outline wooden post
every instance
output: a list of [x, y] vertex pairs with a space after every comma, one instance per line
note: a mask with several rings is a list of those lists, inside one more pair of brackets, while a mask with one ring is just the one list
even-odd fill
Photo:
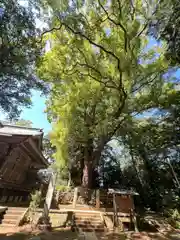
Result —
[[77, 207], [76, 206], [77, 201], [78, 197], [78, 187], [76, 187], [74, 193], [73, 204], [73, 208]]
[[68, 183], [67, 187], [70, 188], [71, 184], [71, 175], [70, 171], [68, 171], [69, 179], [68, 178]]
[[132, 201], [132, 205], [133, 205], [131, 210], [131, 214], [133, 225], [134, 223], [134, 228], [135, 232], [138, 232], [139, 231], [137, 225], [137, 221], [136, 217], [135, 212], [134, 200], [132, 196], [130, 196]]
[[118, 218], [117, 211], [116, 198], [116, 194], [113, 193], [113, 201], [114, 215], [114, 226], [117, 226], [118, 224]]
[[133, 210], [132, 211], [132, 219], [134, 226], [135, 233], [136, 232], [140, 231], [138, 230], [136, 217]]
[[180, 183], [175, 172], [173, 167], [169, 158], [167, 158], [167, 161], [170, 167], [175, 180], [178, 187], [180, 190]]
[[59, 201], [59, 198], [60, 192], [61, 191], [57, 190], [55, 198], [56, 200], [56, 204], [58, 208]]
[[49, 183], [47, 192], [45, 201], [44, 205], [44, 209], [43, 218], [44, 223], [48, 225], [49, 223], [49, 211], [50, 209], [53, 196], [53, 193], [55, 188], [56, 178], [56, 174], [52, 173]]
[[100, 190], [98, 189], [96, 189], [96, 208], [99, 209], [100, 207]]

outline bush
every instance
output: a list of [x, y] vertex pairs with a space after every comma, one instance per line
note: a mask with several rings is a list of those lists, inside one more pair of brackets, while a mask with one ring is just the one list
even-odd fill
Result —
[[56, 185], [56, 190], [59, 191], [64, 192], [72, 190], [70, 189], [72, 188], [64, 185], [58, 185], [57, 187]]
[[31, 194], [31, 201], [30, 203], [28, 212], [26, 217], [27, 221], [31, 223], [31, 224], [35, 224], [36, 220], [37, 220], [36, 217], [38, 215], [36, 215], [38, 207], [39, 207], [42, 200], [41, 193], [41, 191], [36, 190], [35, 192]]
[[178, 209], [170, 209], [167, 213], [168, 217], [168, 219], [167, 217], [169, 223], [174, 227], [180, 229], [180, 213]]

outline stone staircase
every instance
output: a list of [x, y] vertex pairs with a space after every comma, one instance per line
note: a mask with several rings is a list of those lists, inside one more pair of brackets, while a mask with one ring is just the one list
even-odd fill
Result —
[[71, 226], [72, 220], [72, 214], [68, 214], [67, 212], [62, 212], [54, 210], [50, 210], [49, 215], [51, 226], [52, 228], [56, 228], [56, 229], [64, 227]]
[[7, 207], [6, 211], [5, 212], [2, 217], [1, 221], [0, 228], [6, 228], [10, 227], [8, 228], [17, 227], [19, 225], [20, 221], [24, 215], [27, 209], [28, 208], [18, 207]]
[[90, 212], [74, 212], [74, 226], [77, 231], [82, 232], [102, 232], [106, 231], [106, 228], [103, 219], [101, 217], [100, 213]]

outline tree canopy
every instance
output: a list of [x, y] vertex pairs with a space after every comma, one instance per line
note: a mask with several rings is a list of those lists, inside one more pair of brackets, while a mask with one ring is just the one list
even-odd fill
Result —
[[30, 0], [25, 2], [30, 4], [27, 6], [20, 5], [19, 1], [11, 0], [2, 0], [0, 3], [0, 92], [1, 90], [0, 99], [0, 109], [7, 113], [10, 118], [16, 117], [20, 114], [21, 106], [29, 107], [31, 104], [31, 90], [36, 89], [40, 90], [44, 89], [43, 83], [35, 76], [34, 72], [34, 65], [41, 51], [41, 47], [37, 42], [38, 32], [35, 21], [35, 10], [34, 12]]
[[180, 8], [180, 2], [177, 0], [164, 0], [159, 2], [156, 13], [149, 25], [150, 27], [150, 34], [152, 34], [156, 39], [166, 41], [168, 46], [166, 53], [166, 57], [170, 60], [172, 65], [179, 65], [180, 63], [180, 41], [179, 37], [180, 31], [180, 18], [179, 14]]
[[50, 121], [54, 122], [54, 130], [52, 136], [52, 142], [56, 147], [57, 151], [55, 157], [60, 165], [67, 165], [74, 155], [75, 161], [81, 162], [81, 169], [84, 168], [82, 181], [84, 185], [89, 185], [91, 172], [93, 168], [98, 165], [100, 158], [105, 146], [113, 137], [125, 134], [134, 116], [141, 114], [145, 111], [156, 108], [161, 110], [165, 108], [169, 101], [177, 93], [170, 77], [167, 82], [164, 76], [168, 70], [169, 64], [165, 57], [166, 45], [151, 46], [151, 40], [148, 35], [148, 24], [150, 19], [152, 19], [156, 10], [156, 5], [137, 0], [133, 4], [128, 1], [99, 1], [77, 1], [71, 2], [65, 1], [60, 5], [55, 1], [51, 1], [50, 6], [53, 12], [52, 27], [52, 31], [47, 37], [51, 43], [51, 49], [42, 57], [37, 71], [40, 78], [52, 83], [52, 89], [47, 108]]

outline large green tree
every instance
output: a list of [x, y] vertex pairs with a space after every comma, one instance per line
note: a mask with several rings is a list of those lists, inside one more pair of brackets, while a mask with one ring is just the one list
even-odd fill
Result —
[[[140, 118], [131, 120], [128, 124], [123, 136], [122, 131], [119, 138], [121, 144], [125, 145], [129, 152], [131, 157], [131, 164], [125, 170], [125, 182], [127, 187], [134, 187], [141, 195], [144, 206], [149, 206], [153, 209], [158, 210], [164, 206], [164, 202], [167, 196], [169, 197], [168, 204], [173, 205], [173, 201], [176, 202], [176, 208], [178, 205], [180, 182], [179, 159], [180, 142], [179, 127], [179, 116], [180, 96], [178, 90], [164, 105], [163, 109], [158, 109], [154, 115], [152, 114], [146, 119]], [[133, 177], [136, 181], [132, 181]]]
[[25, 1], [25, 5], [29, 4], [30, 5], [26, 6], [20, 5], [19, 1], [13, 0], [1, 0], [0, 3], [0, 93], [0, 108], [7, 113], [10, 118], [17, 117], [19, 114], [22, 106], [29, 107], [31, 104], [31, 90], [36, 89], [40, 90], [44, 89], [43, 83], [35, 76], [33, 72], [34, 64], [41, 51], [38, 43], [37, 45], [38, 30], [35, 23], [35, 7], [30, 4], [31, 2], [29, 1]]
[[160, 3], [158, 4], [156, 13], [153, 18], [149, 25], [150, 32], [156, 39], [166, 41], [168, 46], [166, 54], [166, 57], [171, 60], [171, 64], [174, 65], [179, 65], [180, 63], [180, 37], [179, 39], [180, 31], [180, 14], [179, 16], [180, 8], [180, 2], [177, 0], [163, 0], [158, 2]]
[[150, 45], [147, 33], [148, 20], [152, 18], [157, 6], [146, 4], [140, 0], [132, 1], [99, 1], [64, 1], [60, 7], [56, 1], [51, 1], [50, 7], [52, 8], [53, 16], [51, 33], [47, 37], [51, 43], [51, 50], [46, 53], [39, 64], [37, 72], [42, 79], [52, 83], [52, 87], [51, 96], [48, 103], [47, 108], [49, 116], [49, 120], [55, 123], [52, 136], [52, 142], [56, 147], [57, 151], [55, 157], [59, 165], [67, 165], [71, 156], [74, 156], [74, 160], [79, 163], [82, 170], [82, 185], [91, 188], [93, 171], [99, 163], [103, 151], [108, 142], [117, 134], [123, 134], [126, 129], [126, 123], [130, 121], [134, 115], [142, 113], [146, 110], [156, 107], [163, 107], [166, 101], [176, 92], [172, 84], [164, 81], [163, 75], [168, 69], [168, 63], [165, 59], [164, 54], [164, 46], [160, 47], [155, 47]]

